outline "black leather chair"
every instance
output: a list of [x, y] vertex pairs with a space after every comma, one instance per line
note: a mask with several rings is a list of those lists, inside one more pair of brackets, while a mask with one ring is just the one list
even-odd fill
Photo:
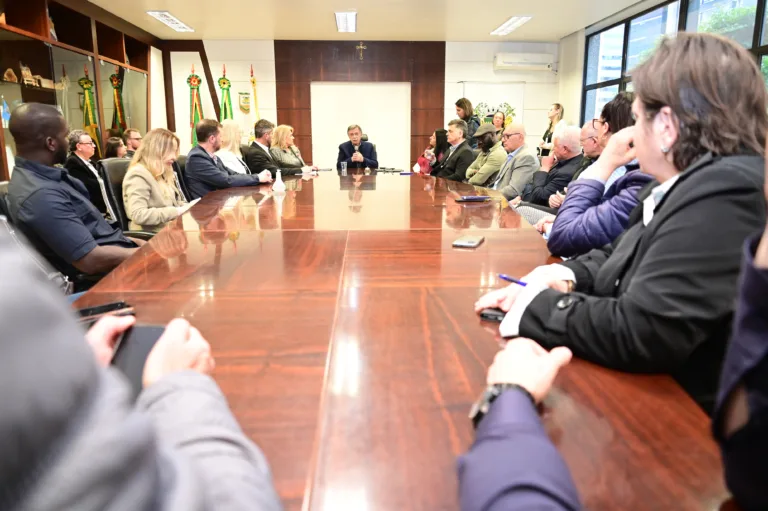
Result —
[[9, 181], [4, 181], [0, 183], [0, 215], [5, 216], [8, 222], [13, 223], [10, 215], [10, 209], [8, 199], [8, 189]]
[[182, 193], [187, 201], [189, 202], [192, 200], [192, 196], [186, 182], [185, 173], [185, 169], [187, 157], [186, 155], [179, 155], [173, 167], [174, 171], [176, 175], [177, 180]]
[[129, 231], [129, 219], [127, 216], [124, 205], [122, 185], [129, 166], [132, 161], [125, 158], [111, 158], [100, 161], [100, 172], [105, 183], [108, 199], [117, 218], [116, 220], [126, 236], [147, 240], [151, 239], [154, 235], [154, 233], [142, 231]]

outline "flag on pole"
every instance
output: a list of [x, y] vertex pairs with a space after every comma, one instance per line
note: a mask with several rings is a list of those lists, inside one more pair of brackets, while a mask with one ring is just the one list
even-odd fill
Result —
[[102, 154], [101, 147], [101, 139], [100, 132], [96, 115], [94, 94], [93, 89], [94, 83], [89, 78], [87, 66], [84, 66], [85, 76], [78, 80], [78, 84], [84, 90], [83, 107], [83, 121], [84, 131], [90, 135], [95, 144], [96, 156], [100, 159]]
[[260, 119], [257, 92], [257, 82], [254, 76], [253, 65], [250, 65], [250, 77], [251, 75], [250, 81], [252, 86], [253, 100], [253, 109], [257, 121]]
[[226, 67], [224, 64], [223, 69], [223, 76], [218, 81], [222, 93], [221, 97], [220, 120], [221, 121], [234, 118], [234, 117], [230, 92], [231, 86], [230, 80], [226, 78]]
[[110, 81], [113, 88], [113, 94], [114, 110], [111, 128], [114, 130], [119, 130], [121, 137], [127, 127], [122, 95], [123, 85], [123, 76], [124, 72], [120, 67], [116, 66], [116, 72], [110, 76]]
[[190, 127], [192, 131], [191, 141], [193, 145], [197, 145], [198, 142], [195, 130], [196, 124], [203, 119], [203, 115], [202, 110], [199, 92], [201, 81], [200, 77], [195, 73], [193, 64], [191, 71], [191, 75], [188, 77], [187, 82], [190, 88]]

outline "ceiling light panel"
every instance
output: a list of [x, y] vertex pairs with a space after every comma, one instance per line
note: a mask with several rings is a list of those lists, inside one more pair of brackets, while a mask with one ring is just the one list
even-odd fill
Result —
[[177, 32], [194, 32], [194, 30], [167, 11], [147, 11], [147, 14], [158, 20]]

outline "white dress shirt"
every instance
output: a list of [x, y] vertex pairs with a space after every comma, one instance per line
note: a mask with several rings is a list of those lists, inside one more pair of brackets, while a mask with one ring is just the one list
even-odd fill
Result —
[[104, 182], [99, 173], [93, 166], [90, 161], [83, 158], [79, 155], [77, 153], [73, 153], [81, 160], [92, 173], [96, 178], [99, 184], [100, 190], [109, 215], [112, 221], [116, 221], [117, 217], [113, 210], [107, 194], [106, 189]]

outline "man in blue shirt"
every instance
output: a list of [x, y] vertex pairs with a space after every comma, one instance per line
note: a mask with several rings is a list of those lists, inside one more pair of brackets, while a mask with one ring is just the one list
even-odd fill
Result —
[[8, 197], [12, 220], [42, 255], [59, 271], [73, 279], [77, 274], [97, 275], [107, 273], [131, 256], [144, 241], [126, 238], [120, 229], [110, 226], [89, 199], [86, 189], [80, 181], [70, 176], [66, 169], [53, 167], [66, 161], [68, 143], [67, 139], [68, 125], [55, 107], [34, 103], [26, 103], [13, 111], [9, 126], [17, 147], [14, 171], [8, 189]]

